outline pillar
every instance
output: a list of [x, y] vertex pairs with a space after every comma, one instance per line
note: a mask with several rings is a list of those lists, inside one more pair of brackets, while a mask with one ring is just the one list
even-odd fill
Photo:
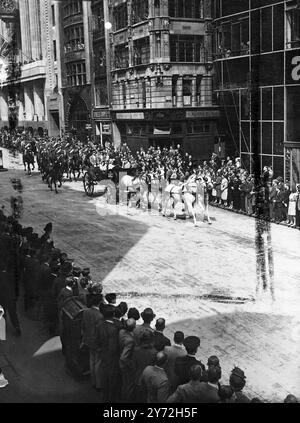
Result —
[[24, 54], [23, 59], [23, 60], [28, 61], [32, 58], [31, 45], [30, 21], [29, 14], [29, 7], [28, 0], [23, 0], [19, 2], [20, 12], [20, 19], [21, 41], [21, 49]]
[[34, 109], [34, 114], [38, 116], [38, 120], [41, 121], [45, 115], [45, 110], [43, 98], [43, 91], [42, 86], [35, 84], [33, 88]]
[[197, 90], [196, 83], [196, 75], [193, 75], [192, 84], [192, 107], [196, 107], [197, 105], [197, 95], [196, 88]]
[[33, 121], [34, 107], [33, 100], [32, 85], [27, 85], [25, 86], [24, 87], [24, 94], [25, 110], [26, 116], [25, 120], [28, 121]]
[[177, 84], [177, 107], [183, 107], [183, 79], [181, 75], [178, 79]]
[[8, 121], [8, 105], [6, 97], [4, 93], [0, 91], [0, 120], [3, 121]]
[[30, 23], [31, 41], [31, 46], [32, 56], [33, 60], [40, 60], [42, 55], [41, 34], [41, 28], [40, 21], [41, 23], [40, 9], [40, 5], [38, 0], [29, 0], [29, 19]]

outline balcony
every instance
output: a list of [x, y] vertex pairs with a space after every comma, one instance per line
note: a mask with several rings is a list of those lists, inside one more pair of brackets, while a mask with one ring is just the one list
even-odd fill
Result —
[[0, 19], [7, 22], [12, 21], [16, 18], [16, 14], [18, 10], [18, 6], [16, 1], [14, 0], [0, 0]]

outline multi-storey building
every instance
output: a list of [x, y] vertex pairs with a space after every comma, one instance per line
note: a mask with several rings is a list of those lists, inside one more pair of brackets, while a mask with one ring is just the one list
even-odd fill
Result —
[[215, 93], [223, 110], [219, 133], [224, 137], [228, 154], [239, 154], [245, 167], [253, 171], [257, 156], [260, 170], [266, 165], [272, 166], [276, 176], [282, 176], [293, 185], [300, 180], [300, 122], [298, 118], [300, 99], [300, 2], [295, 0], [241, 0], [237, 1], [227, 0], [214, 0], [214, 18], [215, 36], [214, 43]]
[[110, 24], [108, 13], [108, 5], [107, 1], [101, 0], [92, 0], [91, 5], [91, 24], [92, 44], [91, 71], [92, 101], [92, 117], [93, 133], [97, 142], [103, 146], [108, 142], [112, 141], [112, 135], [110, 111], [110, 81], [109, 32]]
[[[2, 4], [1, 20], [5, 23], [0, 26], [2, 42], [13, 45], [14, 57], [10, 57], [8, 65], [13, 71], [14, 75], [10, 75], [7, 81], [3, 82], [0, 96], [1, 110], [1, 126], [12, 126], [10, 116], [14, 111], [15, 117], [14, 126], [27, 129], [42, 134], [49, 130], [50, 134], [57, 135], [60, 131], [60, 103], [58, 94], [59, 68], [56, 55], [55, 0], [10, 0], [1, 3]], [[15, 10], [14, 15], [4, 12], [9, 10], [14, 6]], [[17, 91], [12, 99], [12, 84]]]
[[212, 21], [210, 0], [112, 0], [108, 2], [109, 18], [113, 28], [108, 35], [111, 61], [111, 99], [114, 143], [118, 144], [122, 141], [126, 142], [133, 150], [139, 147], [181, 145], [184, 151], [192, 154], [197, 158], [208, 158], [214, 150], [216, 135], [216, 121], [219, 115], [218, 107], [213, 104], [212, 93], [212, 65], [211, 54]]
[[60, 34], [61, 46], [61, 53], [64, 59], [61, 63], [62, 73], [62, 89], [64, 101], [64, 123], [66, 132], [75, 134], [83, 139], [92, 134], [91, 116], [92, 106], [91, 71], [92, 51], [90, 25], [91, 9], [91, 1], [79, 0], [65, 0], [60, 3], [60, 20], [61, 30]]

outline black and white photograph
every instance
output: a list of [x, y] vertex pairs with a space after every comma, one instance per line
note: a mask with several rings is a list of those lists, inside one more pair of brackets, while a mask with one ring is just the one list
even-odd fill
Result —
[[243, 403], [283, 404], [300, 402], [300, 0], [0, 0], [0, 404], [97, 404], [95, 418], [117, 418], [127, 421], [156, 418], [199, 419], [206, 404]]

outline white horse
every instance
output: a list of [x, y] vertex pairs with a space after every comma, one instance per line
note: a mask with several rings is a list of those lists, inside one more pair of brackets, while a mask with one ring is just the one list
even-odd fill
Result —
[[132, 197], [135, 197], [136, 202], [137, 206], [147, 201], [147, 195], [148, 191], [146, 181], [141, 177], [136, 177], [125, 175], [121, 178], [119, 186], [120, 194], [126, 192], [127, 196], [127, 205], [131, 207]]
[[176, 209], [180, 203], [181, 205], [183, 200], [185, 208], [189, 214], [193, 216], [194, 222], [196, 225], [196, 217], [194, 211], [193, 204], [196, 200], [196, 188], [197, 190], [196, 184], [190, 179], [185, 183], [176, 180], [170, 183], [165, 189], [164, 204], [162, 214], [165, 217], [167, 208], [172, 204], [174, 212], [174, 220], [178, 219], [177, 218], [177, 213]]
[[174, 214], [174, 219], [177, 219], [176, 207], [184, 201], [185, 209], [188, 213], [188, 215], [192, 217], [194, 222], [194, 225], [197, 226], [197, 209], [200, 209], [200, 213], [203, 214], [203, 222], [206, 216], [209, 224], [211, 224], [211, 220], [209, 215], [208, 206], [208, 197], [207, 190], [209, 182], [207, 182], [204, 178], [193, 175], [184, 183], [178, 181], [174, 181], [166, 187], [165, 192], [168, 195], [164, 202], [163, 212], [162, 213], [164, 217], [166, 215], [166, 211], [172, 200], [173, 204]]

